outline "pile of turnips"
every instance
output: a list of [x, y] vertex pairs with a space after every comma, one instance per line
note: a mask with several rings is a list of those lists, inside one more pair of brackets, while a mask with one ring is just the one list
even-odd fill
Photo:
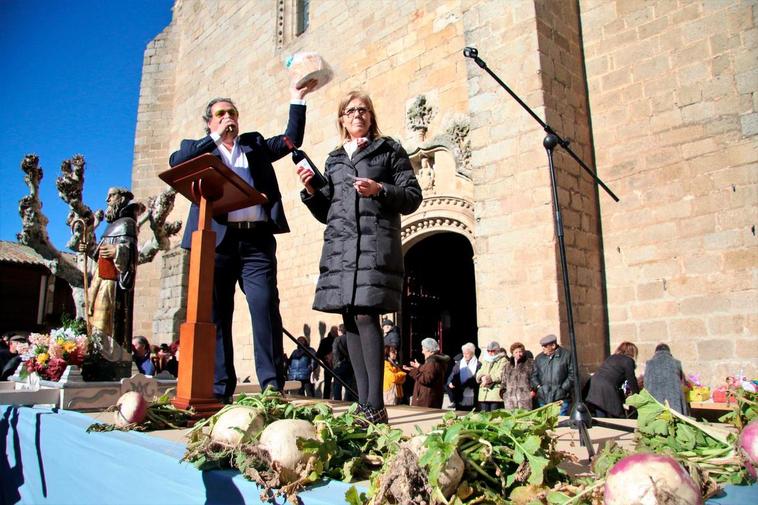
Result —
[[[326, 478], [349, 482], [371, 478], [367, 493], [351, 487], [344, 498], [350, 505], [409, 504], [429, 505], [483, 503], [499, 504], [531, 502], [622, 505], [637, 503], [665, 505], [697, 505], [725, 484], [743, 484], [755, 479], [758, 466], [758, 418], [741, 416], [740, 433], [684, 417], [658, 402], [644, 391], [630, 399], [638, 411], [637, 444], [634, 453], [618, 448], [601, 451], [606, 463], [593, 465], [593, 477], [571, 478], [557, 466], [567, 455], [556, 450], [554, 432], [557, 421], [558, 405], [550, 405], [531, 411], [500, 411], [457, 416], [450, 412], [437, 427], [409, 438], [387, 425], [366, 425], [353, 408], [338, 416], [325, 404], [297, 404], [271, 392], [240, 396], [235, 404], [229, 405], [210, 418], [198, 422], [189, 433], [185, 459], [202, 469], [233, 468], [260, 485], [267, 501], [282, 495], [295, 504], [299, 490]], [[114, 408], [114, 429], [136, 429], [150, 424], [157, 408], [168, 404], [168, 393], [151, 404], [135, 391], [124, 394]]]
[[341, 415], [335, 415], [325, 403], [302, 403], [287, 401], [278, 393], [269, 390], [253, 395], [240, 395], [234, 404], [226, 406], [214, 415], [197, 423], [188, 434], [187, 450], [183, 458], [201, 469], [228, 468], [236, 469], [246, 478], [255, 482], [261, 487], [263, 500], [272, 500], [279, 496], [285, 497], [292, 503], [297, 503], [297, 491], [323, 478], [350, 481], [364, 479], [384, 462], [382, 454], [402, 436], [402, 432], [383, 425], [367, 424], [365, 418], [360, 418], [353, 406]]

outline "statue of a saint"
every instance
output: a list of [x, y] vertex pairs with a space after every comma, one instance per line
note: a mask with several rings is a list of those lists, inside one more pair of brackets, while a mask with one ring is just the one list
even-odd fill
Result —
[[87, 310], [94, 338], [100, 341], [100, 357], [110, 363], [116, 379], [129, 376], [131, 369], [131, 352], [134, 284], [138, 257], [137, 230], [137, 218], [146, 208], [140, 203], [132, 202], [134, 195], [125, 188], [113, 187], [108, 190], [105, 220], [109, 223], [94, 251], [96, 266], [89, 290], [90, 305]]
[[430, 161], [429, 157], [421, 157], [421, 166], [418, 172], [417, 177], [419, 184], [424, 191], [431, 190], [434, 186], [435, 173]]

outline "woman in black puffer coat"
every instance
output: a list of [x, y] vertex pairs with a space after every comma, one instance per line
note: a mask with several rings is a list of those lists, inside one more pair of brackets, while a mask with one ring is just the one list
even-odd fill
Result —
[[370, 421], [381, 422], [388, 418], [383, 403], [383, 339], [379, 321], [380, 314], [399, 311], [400, 306], [404, 271], [400, 232], [400, 216], [415, 211], [421, 203], [422, 194], [405, 150], [395, 141], [380, 134], [372, 102], [366, 94], [352, 90], [340, 103], [338, 109], [338, 126], [343, 145], [330, 153], [325, 165], [326, 186], [317, 191], [310, 185], [312, 174], [306, 169], [297, 169], [305, 188], [301, 194], [302, 199], [316, 219], [326, 224], [319, 276], [313, 308], [320, 311], [342, 314], [347, 336], [348, 349], [359, 395], [359, 407]]

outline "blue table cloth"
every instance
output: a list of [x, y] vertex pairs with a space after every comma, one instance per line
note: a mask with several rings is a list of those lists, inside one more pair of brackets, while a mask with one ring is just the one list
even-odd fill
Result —
[[[260, 504], [260, 489], [233, 470], [198, 471], [193, 465], [180, 462], [185, 445], [138, 432], [114, 432], [86, 433], [86, 428], [94, 422], [91, 417], [72, 411], [1, 405], [0, 414], [0, 504], [110, 505], [153, 504], [165, 505], [214, 504]], [[344, 495], [350, 484], [330, 480], [300, 493], [304, 505], [332, 505], [345, 503]]]
[[[185, 445], [139, 432], [119, 432], [86, 433], [86, 428], [93, 423], [93, 418], [76, 412], [55, 409], [0, 405], [0, 504], [123, 505], [261, 504], [259, 487], [232, 470], [199, 471], [189, 463], [179, 463], [185, 449]], [[299, 495], [304, 505], [337, 505], [345, 503], [344, 496], [350, 485], [335, 480], [308, 489]], [[707, 501], [707, 505], [758, 505], [758, 485], [746, 486], [727, 486], [721, 494]]]

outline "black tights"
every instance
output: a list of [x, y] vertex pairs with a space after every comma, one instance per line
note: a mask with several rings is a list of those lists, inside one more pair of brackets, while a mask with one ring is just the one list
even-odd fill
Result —
[[348, 351], [356, 382], [359, 403], [366, 404], [375, 409], [384, 408], [383, 397], [384, 344], [378, 315], [365, 315], [343, 314], [343, 320], [346, 333]]

